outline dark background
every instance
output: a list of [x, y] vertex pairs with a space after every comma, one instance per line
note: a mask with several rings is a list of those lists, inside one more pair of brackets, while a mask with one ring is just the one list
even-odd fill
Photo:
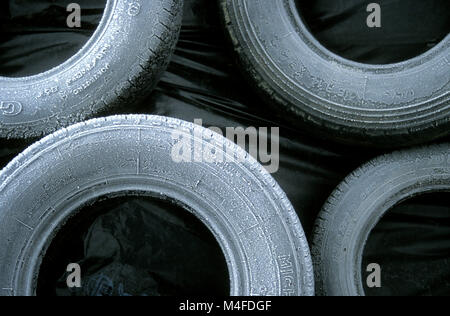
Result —
[[[315, 138], [314, 132], [302, 132], [274, 115], [273, 108], [267, 106], [254, 92], [236, 66], [221, 26], [216, 2], [209, 0], [186, 0], [182, 31], [175, 55], [168, 69], [153, 94], [139, 104], [129, 104], [127, 113], [141, 113], [171, 116], [192, 122], [197, 118], [203, 119], [204, 126], [232, 127], [243, 126], [267, 127], [280, 126], [280, 169], [274, 176], [286, 193], [297, 211], [307, 235], [310, 239], [314, 221], [323, 204], [336, 186], [354, 169], [383, 151], [348, 147]], [[450, 0], [390, 0], [378, 1], [382, 7], [382, 29], [369, 29], [366, 25], [366, 5], [372, 1], [352, 0], [318, 0], [314, 1], [297, 1], [304, 18], [317, 38], [331, 50], [347, 58], [366, 63], [390, 63], [413, 57], [432, 47], [448, 34], [450, 27]], [[450, 210], [448, 194], [410, 200], [392, 210], [374, 231], [367, 247], [366, 262], [379, 262], [383, 268], [383, 288], [370, 294], [406, 294], [415, 295], [450, 294]], [[67, 0], [7, 0], [0, 3], [0, 75], [16, 77], [39, 73], [59, 64], [74, 54], [89, 38], [101, 17], [105, 0], [77, 0], [82, 8], [82, 29], [70, 29], [65, 25]], [[114, 204], [110, 210], [131, 221], [138, 213], [154, 223], [155, 210], [177, 214], [167, 205], [163, 207], [157, 201], [129, 198]], [[127, 220], [115, 223], [103, 219], [109, 214], [103, 213], [100, 218], [93, 219], [78, 232], [80, 237], [64, 241], [85, 250], [91, 246], [93, 229], [109, 230], [110, 237], [119, 242], [126, 242], [116, 232]], [[215, 247], [202, 248], [203, 242], [211, 243], [206, 233], [200, 238], [186, 238], [186, 226], [194, 223], [193, 219], [181, 218], [178, 233], [165, 234], [167, 241], [192, 242], [218, 260], [204, 266], [204, 277], [220, 269], [220, 258]], [[0, 141], [0, 167], [5, 165], [32, 142]], [[107, 272], [126, 260], [127, 253], [112, 257], [101, 266]], [[87, 252], [80, 251], [77, 255], [62, 253], [57, 262], [84, 261]], [[133, 283], [123, 281], [126, 293], [143, 294], [143, 288]], [[159, 252], [177, 264], [185, 261], [174, 252]], [[159, 269], [156, 273], [151, 261], [141, 272], [165, 277]], [[151, 229], [154, 236], [161, 235], [166, 226], [161, 223]], [[139, 236], [127, 236], [127, 243], [140, 244]], [[190, 282], [199, 288], [208, 283], [196, 282]], [[223, 282], [223, 278], [217, 277], [217, 283]], [[145, 242], [152, 243], [150, 236]]]

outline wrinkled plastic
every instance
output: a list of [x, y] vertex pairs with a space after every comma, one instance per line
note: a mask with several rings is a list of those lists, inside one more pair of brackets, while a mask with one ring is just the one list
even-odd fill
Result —
[[[171, 64], [153, 94], [140, 104], [129, 104], [127, 112], [155, 114], [174, 117], [192, 122], [196, 119], [203, 119], [203, 126], [231, 127], [244, 126], [265, 127], [280, 126], [280, 170], [273, 175], [286, 193], [297, 211], [307, 235], [311, 236], [314, 221], [323, 204], [334, 189], [347, 175], [361, 164], [381, 153], [380, 151], [346, 147], [315, 138], [314, 131], [302, 132], [275, 117], [273, 108], [268, 107], [253, 91], [236, 66], [220, 25], [216, 2], [208, 0], [186, 0], [184, 21], [179, 43]], [[9, 0], [0, 5], [9, 7], [0, 11], [3, 39], [0, 43], [0, 75], [16, 76], [43, 71], [63, 61], [83, 45], [93, 30], [93, 26], [100, 19], [104, 0], [94, 0], [78, 1], [83, 9], [83, 30], [68, 29], [65, 23], [66, 16], [65, 7], [70, 1], [56, 0], [27, 1]], [[398, 253], [385, 253], [385, 247], [377, 246], [370, 247], [370, 258], [380, 258], [395, 269], [409, 272], [401, 277], [411, 277], [423, 273], [424, 262], [433, 264], [433, 269], [427, 271], [429, 278], [422, 278], [419, 285], [411, 286], [407, 283], [402, 289], [402, 294], [450, 294], [448, 283], [450, 276], [449, 266], [450, 242], [449, 205], [445, 198], [443, 203], [433, 200], [422, 203], [411, 202], [407, 208], [420, 215], [420, 224], [428, 227], [424, 230], [416, 229], [418, 224], [417, 216], [403, 213], [377, 227], [375, 240], [386, 239], [396, 242], [398, 235], [407, 236], [401, 240], [410, 250], [427, 255], [401, 260]], [[422, 46], [436, 42], [436, 36], [442, 33], [442, 25], [430, 23], [426, 24], [430, 29], [405, 28], [401, 43], [388, 49], [383, 49], [383, 44], [376, 40], [365, 42], [364, 47], [355, 44], [347, 34], [349, 24], [358, 35], [352, 39], [359, 38], [368, 31], [364, 21], [360, 21], [365, 9], [361, 1], [354, 0], [354, 6], [326, 5], [331, 1], [316, 1], [314, 9], [315, 19], [327, 21], [326, 29], [340, 38], [346, 37], [349, 44], [347, 51], [354, 59], [374, 63], [392, 62], [402, 51], [411, 54], [411, 45]], [[85, 236], [84, 260], [97, 251], [104, 251], [109, 244], [99, 243], [91, 238], [96, 231], [108, 231], [113, 235], [125, 228], [127, 221], [119, 222], [119, 216], [117, 222], [100, 220], [85, 229], [92, 233]], [[114, 294], [132, 294], [137, 295], [168, 294], [159, 292], [152, 287], [152, 282], [148, 281], [145, 286], [131, 286], [110, 278], [104, 279], [98, 271], [89, 275], [102, 284], [113, 284]], [[111, 256], [107, 264], [101, 266], [104, 271], [123, 271], [129, 280], [136, 280], [136, 274], [149, 281], [148, 268], [123, 267], [124, 259]], [[3, 166], [28, 145], [23, 142], [0, 141], [0, 165]], [[139, 205], [127, 201], [115, 206], [125, 215], [133, 217], [137, 212], [147, 214], [150, 223], [155, 210], [151, 204]], [[419, 1], [423, 7], [419, 10], [425, 12], [434, 1]], [[181, 243], [187, 240], [185, 235], [173, 234], [172, 238]], [[172, 256], [171, 265], [183, 264], [181, 257]], [[166, 223], [152, 227], [164, 234]], [[389, 32], [377, 39], [387, 38], [392, 43]], [[410, 16], [403, 16], [397, 17], [406, 23]], [[440, 215], [437, 219], [431, 210], [437, 209]], [[62, 290], [55, 284], [55, 293]], [[136, 245], [135, 253], [140, 253], [140, 248]], [[45, 61], [47, 56], [51, 56], [50, 63]], [[151, 252], [151, 256], [157, 256], [159, 252]], [[435, 227], [439, 227], [439, 233], [434, 233]], [[440, 247], [439, 253], [433, 250]]]
[[[41, 268], [38, 284], [37, 295], [55, 294], [62, 296], [76, 295], [81, 296], [163, 296], [171, 295], [193, 296], [224, 296], [229, 293], [228, 276], [225, 259], [214, 237], [202, 223], [186, 210], [170, 201], [157, 200], [152, 198], [136, 197], [118, 197], [105, 199], [84, 207], [80, 210], [84, 216], [73, 218], [67, 225], [68, 229], [61, 230], [57, 235], [47, 253]], [[69, 276], [65, 269], [69, 262], [79, 264], [81, 271], [82, 288], [68, 288], [66, 281]]]

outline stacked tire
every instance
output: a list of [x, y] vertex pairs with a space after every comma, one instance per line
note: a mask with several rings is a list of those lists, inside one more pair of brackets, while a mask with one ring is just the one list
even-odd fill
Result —
[[[0, 295], [36, 295], [37, 278], [42, 260], [54, 236], [82, 205], [101, 196], [124, 194], [131, 191], [148, 196], [164, 196], [186, 205], [214, 234], [226, 257], [230, 275], [231, 295], [314, 295], [316, 289], [319, 295], [365, 295], [361, 268], [363, 251], [371, 231], [390, 208], [410, 197], [428, 193], [450, 191], [450, 144], [444, 143], [405, 149], [372, 160], [349, 175], [329, 198], [316, 221], [311, 256], [307, 240], [297, 214], [282, 189], [260, 164], [232, 142], [206, 129], [200, 128], [200, 134], [217, 141], [214, 145], [196, 136], [194, 124], [167, 117], [142, 115], [104, 116], [112, 109], [137, 102], [152, 91], [168, 65], [179, 36], [183, 9], [182, 0], [129, 1], [109, 0], [99, 27], [89, 41], [75, 56], [53, 69], [37, 75], [23, 78], [0, 78], [0, 137], [7, 139], [34, 139], [43, 137], [13, 160], [0, 172], [0, 265]], [[219, 8], [225, 29], [238, 64], [247, 79], [282, 121], [337, 144], [365, 147], [394, 149], [438, 141], [450, 133], [450, 35], [427, 53], [401, 63], [385, 65], [366, 65], [341, 58], [323, 47], [312, 35], [302, 20], [295, 0], [218, 0]], [[173, 133], [189, 137], [214, 151], [213, 155], [238, 152], [232, 161], [211, 163], [176, 163], [171, 155], [176, 140]]]

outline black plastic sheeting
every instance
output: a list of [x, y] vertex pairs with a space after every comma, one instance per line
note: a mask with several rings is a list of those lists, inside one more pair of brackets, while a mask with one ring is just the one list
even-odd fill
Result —
[[[80, 210], [84, 216], [74, 217], [57, 235], [47, 253], [39, 275], [37, 295], [57, 294], [63, 296], [71, 295], [86, 296], [165, 296], [170, 295], [193, 296], [226, 296], [229, 292], [228, 275], [224, 256], [212, 233], [193, 215], [170, 201], [157, 200], [149, 197], [133, 197], [128, 196], [104, 199], [86, 206]], [[82, 288], [68, 289], [66, 284], [67, 274], [63, 274], [68, 262], [79, 263], [82, 273]], [[174, 255], [177, 261], [174, 265]]]
[[[420, 55], [440, 42], [450, 31], [450, 1], [442, 0], [381, 0], [377, 1], [357, 0], [317, 0], [313, 1], [297, 0], [298, 5], [304, 19], [318, 40], [332, 51], [352, 60], [365, 63], [376, 64], [384, 64], [398, 62]], [[371, 28], [365, 27], [364, 23], [369, 15], [366, 11], [366, 6], [370, 3], [377, 3], [381, 5], [381, 28]]]
[[[280, 169], [274, 176], [286, 193], [297, 211], [307, 234], [310, 239], [314, 221], [323, 204], [336, 186], [353, 170], [363, 163], [381, 153], [375, 150], [348, 147], [315, 138], [314, 132], [301, 132], [275, 115], [273, 108], [268, 107], [253, 91], [236, 66], [221, 27], [216, 0], [186, 0], [184, 21], [180, 39], [174, 58], [154, 93], [140, 104], [130, 104], [127, 113], [143, 113], [170, 116], [192, 122], [196, 119], [203, 119], [203, 125], [222, 127], [280, 127]], [[206, 258], [220, 258], [206, 232], [186, 228], [195, 226], [192, 219], [184, 218], [171, 207], [146, 200], [132, 198], [116, 201], [110, 212], [103, 214], [78, 231], [78, 253], [55, 255], [48, 266], [53, 268], [42, 286], [51, 294], [144, 295], [161, 295], [199, 293], [201, 274], [206, 281], [213, 270], [221, 271], [219, 259], [213, 264]], [[370, 29], [365, 25], [367, 1], [355, 0], [341, 1], [320, 0], [316, 1], [298, 1], [305, 18], [321, 42], [348, 58], [368, 63], [388, 63], [416, 55], [437, 43], [450, 29], [449, 2], [445, 0], [413, 1], [388, 0], [382, 1], [383, 26], [381, 30]], [[385, 266], [382, 290], [367, 290], [368, 294], [394, 294], [415, 295], [450, 294], [450, 212], [448, 194], [436, 197], [407, 201], [390, 212], [374, 231], [367, 247], [365, 262], [376, 262]], [[2, 37], [0, 44], [0, 75], [17, 77], [41, 72], [64, 61], [83, 45], [93, 31], [101, 16], [105, 0], [77, 0], [82, 8], [82, 29], [68, 29], [65, 23], [68, 0], [42, 0], [36, 1], [11, 0], [0, 3], [0, 25]], [[154, 240], [154, 236], [164, 236], [166, 242], [180, 244], [184, 242], [204, 255], [203, 273], [187, 273], [179, 278], [172, 278], [170, 266], [184, 265], [185, 261], [178, 251], [163, 251], [163, 242]], [[81, 293], [68, 293], [61, 285], [63, 272], [67, 265], [66, 259], [78, 262], [89, 262], [87, 279], [99, 281]], [[111, 242], [95, 238], [95, 232], [107, 232], [111, 240], [136, 248], [118, 255], [103, 256], [101, 261], [92, 260], [96, 253], [106, 253]], [[30, 144], [24, 142], [0, 141], [0, 166], [3, 166]], [[136, 218], [141, 218], [138, 230], [145, 231], [141, 224], [146, 222], [154, 235], [143, 235], [142, 240], [120, 233], [128, 230], [130, 225], [138, 225]], [[130, 257], [141, 253], [147, 265], [131, 265]], [[148, 262], [166, 262], [157, 272]], [[218, 275], [210, 288], [216, 288], [224, 280]], [[98, 209], [104, 209], [104, 204], [99, 204]], [[172, 227], [178, 222], [178, 230]]]

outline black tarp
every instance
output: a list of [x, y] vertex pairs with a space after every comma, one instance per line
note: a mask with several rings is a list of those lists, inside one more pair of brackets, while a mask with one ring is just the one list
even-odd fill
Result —
[[[232, 127], [243, 126], [267, 127], [280, 126], [280, 169], [274, 176], [286, 193], [297, 211], [307, 234], [310, 239], [314, 221], [323, 204], [334, 188], [356, 167], [382, 152], [375, 150], [347, 147], [314, 138], [314, 133], [301, 132], [279, 119], [274, 119], [273, 108], [267, 106], [253, 91], [236, 66], [221, 27], [216, 0], [186, 0], [182, 32], [173, 60], [153, 94], [139, 104], [129, 104], [127, 113], [143, 113], [170, 116], [193, 122], [194, 119], [201, 118], [204, 126]], [[450, 30], [449, 2], [445, 0], [381, 0], [383, 27], [379, 30], [367, 28], [365, 22], [367, 1], [357, 0], [337, 1], [336, 0], [297, 1], [316, 36], [332, 50], [352, 59], [369, 63], [387, 63], [418, 54], [438, 42]], [[100, 19], [105, 0], [77, 0], [82, 8], [82, 29], [70, 29], [65, 25], [67, 4], [74, 1], [60, 0], [7, 0], [0, 4], [1, 29], [0, 54], [0, 74], [6, 76], [21, 76], [42, 71], [58, 64], [73, 54], [86, 41]], [[442, 196], [438, 206], [435, 199], [415, 200], [403, 205], [377, 227], [370, 245], [369, 256], [398, 270], [412, 272], [400, 274], [400, 281], [426, 271], [427, 275], [418, 281], [419, 285], [392, 286], [399, 294], [449, 294], [450, 218], [448, 196]], [[0, 141], [0, 167], [4, 165], [27, 146], [26, 142]], [[122, 211], [124, 216], [135, 216], [136, 208], [130, 207], [136, 201], [126, 201], [114, 208]], [[410, 257], [396, 250], [406, 246], [418, 255]], [[122, 293], [140, 294], [139, 289], [124, 288]], [[155, 213], [152, 204], [147, 203], [149, 218]], [[391, 241], [393, 252], [386, 252], [387, 240]], [[172, 254], [172, 264], [180, 263], [180, 258]], [[424, 270], [424, 264], [432, 262], [434, 268]], [[386, 283], [385, 291], [378, 294], [393, 293]], [[90, 227], [86, 227], [83, 237], [89, 236]], [[110, 264], [116, 264], [124, 258], [116, 259]], [[172, 238], [180, 238], [179, 234], [173, 234]]]

